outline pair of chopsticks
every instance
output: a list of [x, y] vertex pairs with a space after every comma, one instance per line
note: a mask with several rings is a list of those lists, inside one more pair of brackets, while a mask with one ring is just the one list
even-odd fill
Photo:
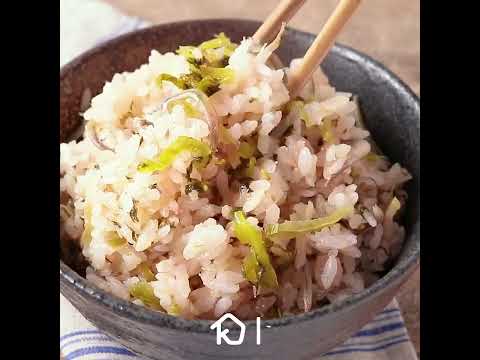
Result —
[[[305, 54], [300, 65], [293, 71], [289, 74], [287, 87], [292, 98], [296, 96], [302, 89], [308, 80], [321, 63], [334, 43], [336, 38], [360, 4], [361, 0], [340, 0], [330, 17]], [[261, 43], [265, 43], [273, 39], [283, 24], [288, 22], [304, 4], [307, 0], [282, 0], [279, 5], [275, 8], [253, 36], [254, 41]]]

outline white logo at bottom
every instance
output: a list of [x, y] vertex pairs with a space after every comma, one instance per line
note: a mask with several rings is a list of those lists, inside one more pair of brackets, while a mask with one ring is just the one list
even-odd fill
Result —
[[[213, 330], [216, 329], [216, 341], [217, 345], [221, 345], [223, 339], [224, 342], [229, 345], [239, 345], [243, 343], [244, 339], [246, 326], [242, 321], [237, 318], [232, 314], [226, 313], [209, 327]], [[236, 323], [240, 328], [240, 333], [238, 339], [234, 340], [230, 339], [227, 335], [229, 333], [229, 329], [222, 329], [222, 323], [228, 319], [229, 319]], [[259, 346], [261, 342], [260, 333], [260, 317], [257, 317], [256, 321], [257, 329], [256, 342]]]

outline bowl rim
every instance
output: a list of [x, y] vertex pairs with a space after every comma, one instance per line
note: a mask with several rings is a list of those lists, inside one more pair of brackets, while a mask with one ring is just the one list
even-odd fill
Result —
[[[190, 320], [151, 310], [115, 296], [99, 288], [82, 277], [60, 259], [60, 282], [74, 289], [89, 301], [93, 301], [114, 311], [115, 313], [134, 321], [179, 331], [184, 331], [200, 333], [212, 333], [210, 326], [215, 320]], [[403, 259], [398, 262], [383, 276], [368, 288], [334, 304], [330, 304], [313, 309], [306, 313], [285, 316], [277, 319], [263, 320], [264, 325], [273, 328], [279, 328], [322, 317], [332, 313], [343, 313], [362, 303], [368, 302], [385, 289], [403, 283], [414, 270], [419, 266], [420, 258], [420, 215], [412, 225], [411, 237], [415, 237], [413, 248]], [[82, 53], [60, 68], [60, 81], [73, 68], [87, 58], [119, 43], [130, 37], [158, 30], [172, 26], [180, 26], [188, 24], [227, 23], [241, 23], [259, 26], [261, 22], [254, 20], [229, 18], [213, 19], [187, 20], [165, 23], [148, 27], [127, 33], [98, 44], [91, 49]], [[394, 86], [404, 92], [406, 96], [410, 98], [419, 114], [420, 110], [420, 98], [401, 79], [379, 62], [367, 55], [348, 46], [336, 43], [330, 51], [336, 55], [358, 63], [374, 68]], [[288, 31], [305, 38], [310, 38], [316, 35], [290, 27], [286, 27]], [[222, 326], [234, 332], [238, 331], [238, 327], [226, 321]], [[257, 326], [255, 320], [247, 320], [243, 322], [248, 328]], [[418, 118], [418, 127], [420, 127], [420, 122]]]

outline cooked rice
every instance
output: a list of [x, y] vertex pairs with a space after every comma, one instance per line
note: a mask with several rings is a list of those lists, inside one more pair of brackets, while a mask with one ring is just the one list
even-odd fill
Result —
[[[388, 208], [397, 197], [403, 210], [406, 197], [401, 187], [411, 176], [398, 164], [391, 165], [386, 158], [372, 154], [367, 131], [359, 126], [357, 104], [349, 93], [337, 92], [319, 68], [300, 95], [305, 104], [304, 110], [312, 123], [309, 127], [299, 113], [285, 111], [290, 99], [284, 83], [284, 71], [272, 69], [264, 64], [272, 48], [258, 49], [251, 39], [244, 39], [228, 59], [228, 67], [236, 74], [233, 82], [221, 84], [219, 90], [208, 98], [208, 116], [200, 102], [190, 102], [198, 111], [191, 117], [180, 104], [167, 111], [161, 104], [168, 98], [184, 92], [168, 80], [159, 85], [156, 80], [160, 73], [177, 77], [190, 72], [189, 62], [182, 56], [171, 53], [161, 54], [153, 49], [147, 63], [132, 73], [117, 74], [92, 101], [83, 116], [96, 135], [60, 145], [61, 159], [60, 191], [66, 199], [61, 206], [63, 236], [82, 243], [84, 257], [88, 260], [87, 279], [116, 296], [147, 306], [130, 291], [142, 278], [141, 267], [145, 266], [155, 277], [148, 280], [163, 311], [190, 319], [214, 319], [229, 311], [246, 320], [258, 316], [272, 317], [301, 312], [358, 293], [373, 282], [399, 253], [405, 234], [404, 228], [397, 223], [398, 212]], [[251, 249], [236, 238], [232, 220], [234, 211], [241, 209], [246, 213], [247, 221], [260, 228], [290, 220], [307, 220], [326, 216], [345, 206], [354, 206], [354, 212], [345, 219], [322, 230], [273, 240], [268, 251], [280, 285], [272, 290], [260, 287], [245, 279], [243, 262]], [[139, 164], [158, 156], [180, 136], [186, 136], [200, 140], [217, 150], [203, 169], [192, 166], [193, 156], [187, 152], [180, 154], [166, 170], [147, 173], [138, 171]], [[211, 124], [221, 124], [233, 141], [253, 141], [258, 151], [249, 177], [243, 174], [249, 159], [238, 158], [236, 145], [222, 143], [219, 127]], [[329, 118], [333, 120], [330, 130], [334, 140], [328, 143], [322, 130]], [[194, 182], [208, 185], [208, 190], [192, 186]], [[292, 60], [290, 70], [298, 65], [298, 60]], [[112, 235], [120, 242], [112, 246]], [[89, 242], [79, 241], [87, 235]]]

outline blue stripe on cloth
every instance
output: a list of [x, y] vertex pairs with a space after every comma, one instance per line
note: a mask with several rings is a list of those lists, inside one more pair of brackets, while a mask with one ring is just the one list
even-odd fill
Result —
[[60, 337], [60, 342], [61, 342], [67, 338], [80, 335], [91, 334], [104, 334], [97, 330], [79, 330], [81, 331], [77, 331], [69, 333], [68, 333]]
[[60, 350], [62, 350], [69, 346], [80, 342], [93, 341], [111, 341], [113, 340], [104, 335], [100, 336], [88, 337], [84, 337], [67, 342], [60, 346]]
[[402, 328], [405, 328], [405, 324], [402, 322], [397, 322], [375, 328], [362, 330], [356, 333], [353, 337], [375, 336], [386, 332], [391, 331]]
[[388, 320], [401, 318], [400, 317], [400, 314], [395, 314], [393, 315], [388, 315], [384, 317], [380, 317], [376, 318], [368, 323], [367, 325], [382, 322]]
[[334, 355], [350, 353], [357, 352], [374, 352], [382, 350], [401, 343], [410, 342], [409, 338], [404, 338], [399, 340], [390, 342], [379, 346], [367, 349], [365, 348], [360, 348], [342, 349], [337, 351], [337, 350], [324, 354], [324, 356], [330, 356]]
[[403, 333], [399, 334], [380, 339], [376, 339], [372, 341], [353, 342], [353, 343], [348, 344], [348, 342], [336, 347], [335, 349], [341, 349], [350, 347], [371, 346], [377, 346], [385, 342], [390, 341], [397, 340], [400, 338], [404, 337], [408, 337], [408, 334], [405, 332], [401, 332]]
[[107, 346], [96, 346], [94, 347], [90, 347], [79, 349], [68, 354], [65, 354], [65, 360], [72, 360], [84, 356], [94, 354], [109, 354], [124, 355], [132, 357], [136, 357], [138, 356], [126, 349], [121, 347]]
[[389, 308], [391, 309], [387, 309], [383, 311], [380, 313], [379, 314], [379, 315], [384, 314], [395, 312], [399, 312], [401, 311], [397, 308]]

